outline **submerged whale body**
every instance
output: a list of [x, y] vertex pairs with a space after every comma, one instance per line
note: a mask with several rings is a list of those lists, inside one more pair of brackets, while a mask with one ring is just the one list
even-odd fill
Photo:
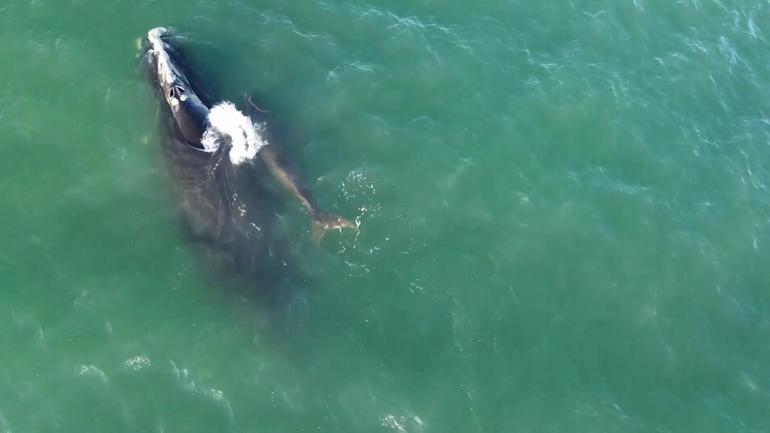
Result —
[[259, 175], [263, 168], [299, 202], [311, 216], [314, 237], [319, 239], [324, 230], [351, 227], [351, 221], [321, 211], [308, 191], [284, 165], [275, 146], [269, 142], [262, 126], [254, 123], [230, 102], [211, 104], [194, 76], [179, 47], [173, 43], [171, 32], [162, 27], [150, 30], [144, 43], [147, 69], [160, 104], [164, 140], [163, 147], [182, 219], [193, 238], [210, 246], [207, 250], [220, 261], [244, 271], [262, 271], [271, 255], [277, 240], [274, 226], [275, 214], [268, 201]]

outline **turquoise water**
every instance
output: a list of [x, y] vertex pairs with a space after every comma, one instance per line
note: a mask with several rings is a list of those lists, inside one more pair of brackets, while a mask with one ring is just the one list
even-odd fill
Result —
[[[102, 1], [4, 0], [0, 5], [0, 194], [3, 204], [0, 214], [0, 432], [770, 432], [770, 210], [770, 63], [770, 6], [766, 2], [622, 0], [436, 2], [427, 0], [300, 2], [244, 0]], [[180, 228], [161, 154], [156, 102], [139, 68], [137, 40], [155, 25], [175, 26], [216, 97], [240, 102], [250, 94], [278, 121], [284, 147], [298, 160], [308, 184], [326, 208], [360, 221], [359, 231], [329, 234], [317, 247], [309, 240], [307, 216], [284, 195], [275, 204], [287, 228], [284, 238], [288, 259], [280, 280], [234, 280], [216, 271]]]

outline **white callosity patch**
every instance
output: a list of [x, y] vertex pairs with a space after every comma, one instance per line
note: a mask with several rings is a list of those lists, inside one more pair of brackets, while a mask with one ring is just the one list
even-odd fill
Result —
[[220, 146], [224, 138], [229, 138], [232, 143], [228, 153], [233, 164], [239, 165], [246, 161], [252, 160], [261, 147], [267, 144], [261, 134], [262, 125], [252, 123], [248, 116], [239, 111], [232, 103], [225, 101], [214, 106], [210, 111], [208, 117], [209, 126], [204, 133], [201, 141], [204, 148], [208, 151], [214, 151]]

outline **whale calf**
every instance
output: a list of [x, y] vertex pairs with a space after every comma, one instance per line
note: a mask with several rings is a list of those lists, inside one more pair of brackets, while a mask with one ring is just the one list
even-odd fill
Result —
[[306, 209], [312, 221], [312, 237], [318, 241], [325, 230], [351, 227], [352, 223], [347, 219], [322, 211], [307, 188], [303, 187], [297, 176], [283, 164], [275, 144], [270, 142], [262, 124], [256, 124], [231, 103], [226, 101], [216, 104], [210, 102], [178, 44], [174, 43], [172, 32], [164, 27], [150, 29], [143, 43], [145, 66], [159, 102], [164, 141], [163, 148], [182, 218], [194, 238], [215, 246], [219, 257], [240, 267], [250, 267], [270, 250], [272, 243], [270, 221], [274, 212], [259, 191], [260, 185], [255, 185], [253, 172], [264, 169]]

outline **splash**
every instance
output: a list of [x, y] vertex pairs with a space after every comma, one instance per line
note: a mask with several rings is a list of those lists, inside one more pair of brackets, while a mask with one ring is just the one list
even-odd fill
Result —
[[223, 138], [229, 138], [231, 143], [229, 155], [233, 164], [238, 165], [253, 159], [261, 147], [267, 144], [261, 134], [262, 125], [252, 123], [250, 119], [235, 107], [232, 103], [225, 101], [214, 106], [210, 111], [208, 116], [209, 126], [203, 134], [201, 142], [207, 151], [215, 151], [221, 143]]

